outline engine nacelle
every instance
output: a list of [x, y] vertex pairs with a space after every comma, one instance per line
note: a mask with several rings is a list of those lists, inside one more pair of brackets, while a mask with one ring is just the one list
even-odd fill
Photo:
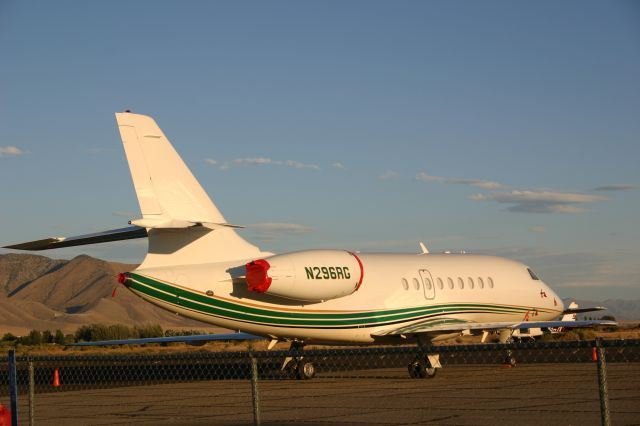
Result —
[[246, 264], [246, 277], [249, 291], [268, 294], [296, 300], [318, 302], [346, 296], [355, 292], [362, 283], [363, 275], [363, 266], [356, 254], [339, 250], [308, 250], [277, 255], [264, 259], [256, 260]]

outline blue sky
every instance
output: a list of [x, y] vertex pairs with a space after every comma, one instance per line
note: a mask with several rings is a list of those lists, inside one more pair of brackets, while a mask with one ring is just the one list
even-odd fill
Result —
[[[308, 2], [8, 1], [0, 4], [0, 243], [10, 243], [56, 235], [74, 235], [123, 226], [139, 211], [112, 113], [129, 109], [154, 116], [229, 222], [249, 225], [242, 235], [261, 247], [276, 252], [322, 247], [372, 251], [417, 251], [421, 239], [434, 251], [455, 250], [503, 255], [529, 264], [564, 297], [640, 299], [640, 118], [640, 5], [631, 1], [500, 2], [345, 1]], [[136, 241], [46, 252], [50, 257], [67, 258], [83, 253], [116, 261], [137, 262], [145, 255], [146, 242]]]

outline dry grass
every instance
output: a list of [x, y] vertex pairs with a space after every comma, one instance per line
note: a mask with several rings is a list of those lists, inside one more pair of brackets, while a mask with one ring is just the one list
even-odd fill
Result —
[[[109, 347], [67, 347], [54, 344], [50, 344], [35, 346], [18, 345], [16, 349], [18, 355], [48, 356], [61, 355], [143, 355], [200, 352], [230, 352], [251, 350], [256, 351], [266, 351], [269, 342], [265, 340], [259, 341], [222, 341], [208, 342], [203, 345], [197, 346], [179, 343], [140, 345], [124, 345]], [[590, 331], [584, 334], [583, 338], [590, 339], [594, 336], [606, 339], [640, 339], [640, 323], [631, 323], [620, 327], [614, 331], [602, 330]], [[479, 343], [480, 336], [464, 336], [442, 343], [446, 344], [475, 344]], [[289, 350], [289, 342], [280, 342], [271, 350]], [[574, 334], [577, 338], [580, 333], [570, 332], [563, 336], [558, 334], [558, 340], [576, 340], [569, 337]], [[0, 345], [0, 351], [5, 352], [14, 346], [6, 342]], [[326, 346], [308, 345], [306, 349], [323, 348], [329, 348]]]

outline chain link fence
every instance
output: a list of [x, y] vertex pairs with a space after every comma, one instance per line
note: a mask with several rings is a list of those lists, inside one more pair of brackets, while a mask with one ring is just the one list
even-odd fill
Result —
[[[587, 341], [433, 346], [427, 349], [415, 346], [246, 352], [211, 352], [205, 350], [180, 354], [82, 356], [17, 356], [13, 365], [11, 354], [1, 359], [0, 400], [8, 409], [12, 400], [21, 424], [344, 424], [537, 424], [637, 424], [640, 418], [640, 340]], [[431, 370], [439, 361], [443, 368]], [[16, 383], [13, 399], [11, 381]]]

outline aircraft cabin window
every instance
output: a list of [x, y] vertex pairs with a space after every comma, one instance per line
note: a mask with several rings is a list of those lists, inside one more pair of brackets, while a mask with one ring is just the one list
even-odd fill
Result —
[[527, 268], [527, 270], [529, 274], [533, 280], [539, 280], [538, 276], [529, 268]]
[[430, 279], [428, 278], [426, 278], [426, 280], [425, 285], [427, 290], [431, 290], [432, 288], [432, 283]]
[[480, 289], [483, 289], [484, 287], [484, 282], [482, 278], [480, 277], [478, 277], [478, 285]]
[[420, 285], [419, 281], [415, 278], [413, 278], [413, 284], [415, 289], [419, 291]]
[[489, 288], [493, 289], [494, 287], [494, 283], [492, 278], [490, 277], [488, 277], [488, 284]]
[[443, 282], [441, 278], [437, 278], [438, 287], [441, 291], [444, 287], [444, 286]]
[[449, 289], [453, 289], [454, 287], [454, 283], [452, 279], [451, 278], [447, 278]]
[[464, 282], [462, 278], [460, 277], [458, 277], [458, 284], [460, 289], [464, 289]]
[[404, 290], [408, 290], [409, 286], [408, 281], [404, 278], [402, 278], [402, 285], [404, 289]]
[[469, 288], [472, 289], [474, 288], [474, 283], [473, 278], [469, 277], [468, 276], [468, 280]]

